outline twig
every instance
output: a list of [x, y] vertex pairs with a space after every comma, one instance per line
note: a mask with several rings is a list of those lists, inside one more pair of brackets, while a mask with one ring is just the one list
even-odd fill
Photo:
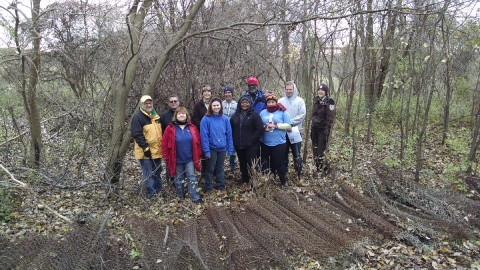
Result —
[[16, 179], [15, 178], [1, 163], [0, 166], [11, 178], [14, 182], [18, 184], [23, 188], [28, 188], [27, 184], [24, 183]]
[[[27, 130], [12, 138], [8, 139], [0, 144], [0, 146], [2, 146], [9, 142], [14, 140], [24, 135], [30, 131], [30, 129]], [[64, 116], [70, 114], [68, 113], [64, 113], [64, 114], [57, 116], [51, 117], [40, 122], [43, 123], [49, 121], [53, 119], [60, 118]]]
[[110, 208], [106, 214], [103, 222], [92, 245], [90, 250], [93, 251], [103, 231], [110, 216], [110, 213], [112, 209], [112, 207], [110, 207]]
[[[20, 185], [20, 187], [28, 191], [31, 195], [35, 197], [36, 194], [35, 191], [26, 184], [16, 179], [15, 178], [1, 163], [0, 166], [9, 176], [10, 176], [13, 181], [19, 185]], [[62, 215], [56, 211], [52, 209], [52, 208], [45, 204], [41, 198], [38, 198], [38, 199], [43, 205], [46, 209], [50, 211], [57, 216], [63, 219], [69, 223], [72, 223], [72, 220]]]
[[342, 196], [337, 192], [339, 191], [335, 192], [335, 195], [336, 197], [342, 205], [348, 208], [352, 208], [347, 204], [349, 203], [346, 203]]
[[164, 245], [164, 247], [167, 243], [169, 232], [169, 227], [168, 224], [165, 231], [165, 235], [163, 243]]

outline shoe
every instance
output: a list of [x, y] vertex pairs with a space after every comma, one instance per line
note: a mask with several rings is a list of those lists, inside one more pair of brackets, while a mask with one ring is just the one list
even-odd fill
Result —
[[218, 193], [220, 195], [226, 195], [228, 193], [226, 189], [221, 189], [223, 190], [219, 190]]
[[197, 200], [191, 202], [198, 204], [202, 204], [203, 202], [204, 201], [200, 198]]
[[281, 186], [281, 188], [286, 188], [287, 187], [287, 183], [282, 183]]

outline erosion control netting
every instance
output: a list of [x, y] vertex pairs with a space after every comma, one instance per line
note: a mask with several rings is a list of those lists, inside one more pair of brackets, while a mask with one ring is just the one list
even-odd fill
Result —
[[314, 191], [299, 191], [294, 188], [283, 190], [274, 189], [267, 198], [259, 197], [248, 202], [227, 207], [207, 206], [204, 216], [175, 225], [141, 217], [129, 217], [121, 228], [105, 227], [103, 221], [90, 221], [83, 225], [77, 224], [63, 239], [41, 236], [17, 240], [13, 243], [0, 238], [0, 269], [132, 269], [136, 266], [143, 269], [260, 269], [268, 268], [289, 269], [306, 258], [314, 259], [339, 266], [344, 266], [363, 254], [362, 243], [379, 243], [393, 239], [417, 246], [434, 244], [443, 233], [455, 237], [468, 237], [480, 224], [475, 210], [480, 208], [479, 202], [444, 190], [430, 190], [414, 182], [404, 179], [397, 174], [377, 164], [377, 177], [373, 177], [362, 193], [344, 184], [334, 189], [319, 187]]

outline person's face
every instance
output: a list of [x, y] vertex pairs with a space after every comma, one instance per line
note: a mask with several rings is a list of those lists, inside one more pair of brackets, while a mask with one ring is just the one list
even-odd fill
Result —
[[212, 104], [212, 110], [214, 114], [218, 114], [220, 112], [221, 106], [220, 102], [216, 101], [215, 100]]
[[256, 92], [257, 88], [258, 87], [254, 84], [249, 84], [248, 87], [249, 91], [253, 93], [254, 92]]
[[228, 102], [232, 101], [233, 96], [231, 92], [229, 91], [225, 91], [224, 94], [225, 100], [229, 101]]
[[322, 89], [317, 89], [317, 93], [320, 98], [323, 98], [325, 95], [326, 94], [324, 90]]
[[241, 103], [241, 109], [244, 111], [248, 110], [250, 107], [250, 102], [247, 100], [243, 100]]
[[267, 106], [275, 106], [277, 102], [276, 101], [271, 99], [272, 100], [268, 100], [267, 102]]
[[186, 121], [187, 117], [187, 114], [184, 112], [178, 112], [177, 115], [177, 120], [181, 121], [182, 122]]
[[175, 97], [171, 97], [169, 100], [168, 105], [170, 109], [175, 110], [179, 105], [179, 100]]
[[205, 100], [209, 100], [211, 98], [212, 92], [207, 90], [205, 91], [204, 91], [202, 95]]
[[153, 109], [153, 104], [152, 100], [146, 100], [142, 105], [143, 110], [149, 113], [151, 113]]
[[291, 97], [292, 96], [294, 92], [294, 88], [293, 85], [286, 85], [285, 89], [286, 95], [287, 97]]

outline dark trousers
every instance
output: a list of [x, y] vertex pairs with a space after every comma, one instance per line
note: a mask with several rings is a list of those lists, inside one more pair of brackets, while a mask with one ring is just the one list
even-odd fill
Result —
[[324, 158], [324, 152], [325, 152], [328, 141], [328, 136], [329, 135], [325, 134], [325, 129], [312, 129], [311, 134], [311, 138], [313, 146], [313, 152], [315, 163], [318, 171], [324, 164], [323, 165]]
[[292, 154], [294, 162], [294, 168], [297, 173], [297, 174], [300, 178], [302, 176], [303, 164], [303, 160], [301, 154], [301, 142], [295, 143], [294, 144], [290, 143], [290, 141], [287, 136], [287, 144], [285, 153], [284, 158], [284, 163], [285, 171], [288, 172], [289, 157], [288, 156], [291, 149], [292, 153]]
[[[249, 183], [251, 178], [250, 171], [251, 169], [252, 171], [252, 165], [254, 160], [259, 159], [259, 147], [250, 147], [252, 148], [242, 149], [236, 148], [237, 155], [240, 166], [241, 175], [243, 184], [244, 183]], [[258, 164], [258, 160], [257, 163], [255, 164]]]
[[286, 173], [284, 165], [284, 161], [283, 159], [286, 149], [286, 143], [281, 144], [274, 146], [268, 146], [262, 143], [261, 144], [261, 152], [262, 170], [265, 172], [269, 170], [275, 174], [278, 174], [280, 178], [282, 184], [285, 184], [286, 178]]

